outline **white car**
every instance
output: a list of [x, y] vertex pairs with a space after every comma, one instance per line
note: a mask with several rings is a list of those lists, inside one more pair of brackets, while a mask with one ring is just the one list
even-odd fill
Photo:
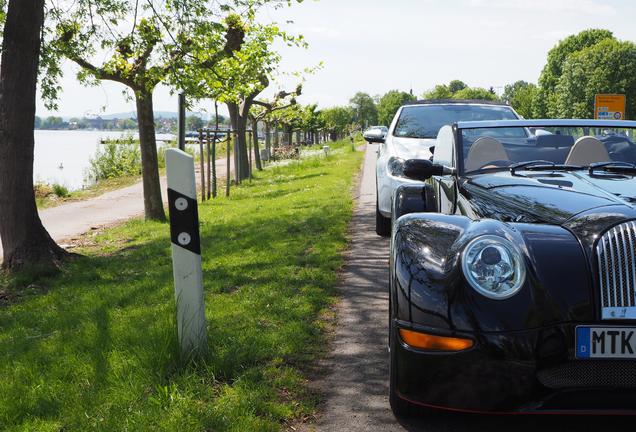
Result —
[[[363, 134], [363, 137], [368, 137], [368, 136], [372, 137], [371, 139], [373, 140], [373, 136], [377, 139], [378, 134], [385, 138], [388, 132], [388, 128], [385, 126], [371, 126], [365, 130]], [[370, 144], [372, 141], [369, 141]]]
[[401, 184], [421, 184], [421, 182], [403, 177], [402, 169], [404, 161], [410, 159], [430, 159], [434, 150], [437, 134], [443, 126], [461, 121], [500, 120], [513, 120], [521, 117], [509, 106], [499, 102], [456, 100], [426, 100], [407, 104], [399, 108], [385, 136], [370, 132], [364, 136], [367, 141], [380, 143], [376, 168], [377, 201], [376, 206], [376, 234], [383, 236], [391, 235], [391, 211], [393, 194]]

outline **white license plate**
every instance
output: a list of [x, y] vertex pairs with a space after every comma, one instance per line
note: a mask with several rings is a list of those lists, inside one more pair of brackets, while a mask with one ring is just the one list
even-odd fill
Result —
[[576, 329], [576, 359], [603, 358], [616, 358], [627, 359], [631, 358], [636, 359], [636, 327], [604, 327], [578, 326]]

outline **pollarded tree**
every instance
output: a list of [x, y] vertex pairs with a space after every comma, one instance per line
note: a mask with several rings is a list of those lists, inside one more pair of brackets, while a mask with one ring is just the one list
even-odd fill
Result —
[[[91, 84], [104, 80], [118, 82], [132, 92], [136, 103], [142, 163], [145, 214], [147, 219], [164, 220], [165, 216], [160, 190], [153, 106], [153, 92], [158, 85], [168, 80], [195, 45], [204, 45], [211, 54], [208, 59], [208, 68], [221, 58], [229, 56], [240, 47], [243, 39], [243, 29], [232, 20], [222, 22], [218, 17], [217, 11], [206, 8], [206, 2], [194, 3], [190, 0], [180, 0], [164, 1], [161, 9], [150, 0], [140, 5], [137, 0], [108, 0], [109, 8], [94, 7], [88, 0], [85, 7], [79, 7], [58, 16], [56, 50], [82, 67], [78, 77], [82, 83]], [[94, 61], [98, 56], [103, 59], [105, 51], [107, 60], [98, 64]]]
[[[307, 47], [302, 36], [291, 36], [282, 30], [275, 24], [262, 25], [252, 20], [243, 25], [246, 31], [245, 40], [241, 48], [233, 57], [223, 59], [210, 69], [193, 70], [187, 81], [198, 86], [201, 92], [199, 97], [210, 97], [227, 105], [232, 126], [236, 132], [239, 165], [238, 170], [239, 179], [246, 179], [249, 174], [248, 148], [246, 131], [248, 126], [250, 109], [257, 102], [257, 98], [272, 82], [275, 78], [281, 58], [280, 54], [272, 48], [275, 42], [280, 41], [290, 46]], [[294, 91], [284, 92], [282, 99], [288, 96], [296, 97], [302, 88], [298, 86]]]
[[316, 138], [318, 130], [324, 127], [320, 113], [317, 109], [317, 104], [312, 104], [310, 105], [306, 105], [303, 110], [304, 121], [304, 125], [305, 129], [310, 135], [310, 144], [316, 144], [317, 142]]
[[629, 41], [620, 41], [613, 39], [606, 39], [569, 56], [563, 67], [561, 76], [556, 87], [556, 116], [562, 118], [594, 118], [594, 95], [600, 93], [617, 93], [626, 95], [626, 118], [631, 119], [636, 118], [636, 76], [634, 72], [636, 68], [636, 45]]
[[287, 145], [293, 145], [293, 132], [302, 128], [304, 124], [304, 116], [303, 107], [298, 104], [294, 104], [283, 109], [272, 112], [269, 116], [270, 120], [282, 128], [287, 136]]
[[[301, 94], [303, 86], [299, 85], [294, 92], [281, 91], [277, 93], [274, 99], [270, 101], [266, 100], [253, 100], [248, 116], [251, 123], [255, 164], [258, 170], [262, 170], [262, 164], [260, 156], [260, 152], [258, 138], [258, 123], [265, 120], [274, 113], [280, 110], [283, 110], [296, 104], [296, 97]], [[269, 128], [267, 120], [265, 130], [267, 151], [270, 152], [269, 139]]]

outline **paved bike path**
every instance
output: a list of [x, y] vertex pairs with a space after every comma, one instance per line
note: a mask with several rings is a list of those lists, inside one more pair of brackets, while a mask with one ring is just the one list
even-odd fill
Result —
[[[43, 224], [54, 240], [63, 245], [67, 241], [77, 237], [93, 229], [123, 222], [132, 218], [140, 216], [144, 214], [143, 189], [141, 181], [133, 185], [107, 192], [99, 196], [84, 200], [71, 202], [38, 211]], [[224, 158], [216, 161], [217, 171], [217, 179], [225, 179], [227, 162]], [[161, 180], [162, 200], [167, 203], [166, 180], [165, 175]], [[200, 194], [200, 181], [197, 173], [197, 187]], [[2, 259], [2, 247], [0, 242], [0, 263]], [[200, 169], [198, 162], [194, 168]]]

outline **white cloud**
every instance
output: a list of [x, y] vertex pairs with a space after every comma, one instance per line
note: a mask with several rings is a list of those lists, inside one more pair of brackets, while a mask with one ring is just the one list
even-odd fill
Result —
[[504, 9], [545, 13], [582, 13], [596, 15], [612, 15], [616, 14], [616, 10], [612, 6], [593, 0], [470, 0], [469, 4], [473, 7], [496, 9]]

